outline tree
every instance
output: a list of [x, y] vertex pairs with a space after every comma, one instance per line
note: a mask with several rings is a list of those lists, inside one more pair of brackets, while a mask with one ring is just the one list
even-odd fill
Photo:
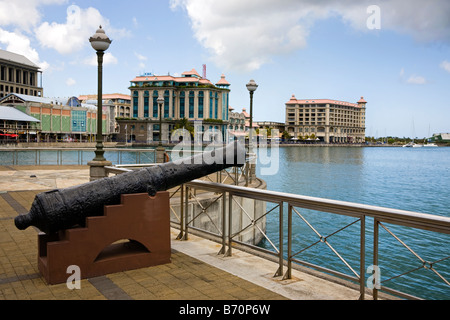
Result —
[[285, 130], [282, 134], [282, 138], [285, 140], [288, 140], [292, 138], [292, 136], [286, 131]]
[[194, 128], [190, 122], [185, 118], [183, 118], [179, 120], [175, 123], [174, 130], [180, 129], [184, 129], [188, 131], [193, 138], [194, 134]]

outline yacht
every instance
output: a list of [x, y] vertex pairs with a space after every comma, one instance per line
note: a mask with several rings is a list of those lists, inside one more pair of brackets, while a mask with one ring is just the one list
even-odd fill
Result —
[[406, 147], [419, 148], [424, 146], [421, 144], [417, 144], [413, 142], [410, 142], [404, 145], [402, 146], [404, 147]]
[[429, 144], [425, 144], [424, 147], [437, 147], [439, 146], [434, 143], [427, 143]]

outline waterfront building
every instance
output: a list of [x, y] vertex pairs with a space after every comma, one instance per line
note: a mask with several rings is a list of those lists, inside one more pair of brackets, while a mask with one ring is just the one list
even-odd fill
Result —
[[247, 134], [246, 129], [246, 117], [244, 113], [245, 112], [234, 112], [234, 110], [231, 106], [229, 109], [228, 130], [229, 135], [230, 133], [229, 139], [233, 139], [233, 136], [238, 137], [244, 136]]
[[13, 107], [5, 106], [0, 106], [0, 144], [11, 143], [15, 143], [22, 136], [27, 142], [31, 134], [35, 133], [35, 123], [40, 122], [35, 118], [30, 116]]
[[40, 68], [23, 55], [21, 55], [0, 49], [0, 99], [11, 93], [23, 94], [40, 97], [43, 97], [42, 78], [42, 74]]
[[[202, 122], [200, 136], [207, 130], [215, 130], [225, 141], [227, 138], [226, 133], [229, 122], [229, 104], [230, 84], [223, 74], [215, 85], [209, 80], [200, 76], [194, 68], [190, 71], [184, 72], [180, 76], [145, 74], [137, 77], [131, 81], [130, 89], [132, 110], [130, 119], [118, 119], [120, 133], [118, 139], [140, 143], [150, 143], [161, 139], [165, 142], [171, 141], [171, 134], [179, 121], [185, 119], [193, 125], [197, 122]], [[161, 96], [164, 100], [161, 110], [162, 128], [159, 128], [160, 112], [157, 100]]]
[[[127, 119], [131, 118], [132, 114], [131, 107], [131, 99], [130, 95], [123, 94], [119, 93], [114, 93], [112, 94], [102, 94], [103, 99], [102, 104], [103, 109], [109, 109], [109, 131], [111, 135], [111, 141], [117, 141], [117, 136], [116, 136], [119, 132], [119, 126], [116, 119]], [[98, 95], [82, 95], [78, 97], [79, 101], [83, 104], [87, 104], [97, 106], [98, 102]]]
[[432, 138], [431, 139], [430, 138], [431, 142], [446, 143], [450, 143], [450, 133], [436, 133], [438, 134], [433, 134]]
[[278, 136], [276, 137], [272, 135], [272, 138], [281, 138], [284, 131], [285, 131], [286, 125], [285, 123], [276, 122], [270, 121], [259, 121], [255, 123], [258, 125], [259, 129], [264, 129], [268, 131], [271, 130], [278, 130]]
[[[12, 93], [0, 99], [0, 106], [5, 106], [12, 107], [40, 121], [30, 124], [27, 131], [18, 131], [19, 135], [27, 135], [26, 141], [46, 142], [69, 141], [86, 141], [90, 142], [94, 141], [97, 133], [97, 107], [90, 104], [83, 104], [77, 97], [59, 98], [47, 98], [18, 94]], [[103, 133], [107, 138], [110, 133], [110, 128], [105, 124], [109, 123], [109, 108], [104, 108], [103, 113]]]
[[364, 143], [365, 139], [366, 102], [363, 97], [356, 103], [327, 99], [307, 99], [297, 100], [294, 94], [291, 98], [286, 104], [286, 129], [289, 134], [295, 138], [300, 140], [312, 137], [326, 143]]

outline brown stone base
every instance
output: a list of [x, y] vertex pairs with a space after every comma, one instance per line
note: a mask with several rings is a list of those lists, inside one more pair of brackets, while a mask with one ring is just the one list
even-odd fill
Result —
[[158, 192], [155, 197], [151, 197], [147, 194], [138, 194], [122, 195], [122, 201], [120, 205], [112, 206], [105, 206], [105, 215], [87, 218], [86, 228], [78, 228], [66, 230], [52, 235], [42, 234], [38, 235], [38, 266], [41, 274], [49, 284], [65, 283], [72, 273], [68, 273], [68, 267], [74, 265], [79, 267], [81, 272], [81, 279], [89, 278], [122, 271], [170, 263], [171, 247], [170, 239], [169, 192]]

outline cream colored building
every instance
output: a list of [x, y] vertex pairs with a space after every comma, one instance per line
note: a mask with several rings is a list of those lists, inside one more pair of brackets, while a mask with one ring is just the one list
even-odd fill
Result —
[[39, 79], [42, 74], [40, 68], [24, 56], [0, 49], [0, 98], [6, 97], [10, 93], [14, 93], [39, 97], [43, 97], [42, 79]]
[[286, 129], [289, 134], [295, 138], [300, 140], [312, 137], [326, 143], [365, 143], [366, 102], [363, 97], [356, 103], [327, 99], [317, 99], [299, 100], [293, 95], [290, 100], [286, 103]]

